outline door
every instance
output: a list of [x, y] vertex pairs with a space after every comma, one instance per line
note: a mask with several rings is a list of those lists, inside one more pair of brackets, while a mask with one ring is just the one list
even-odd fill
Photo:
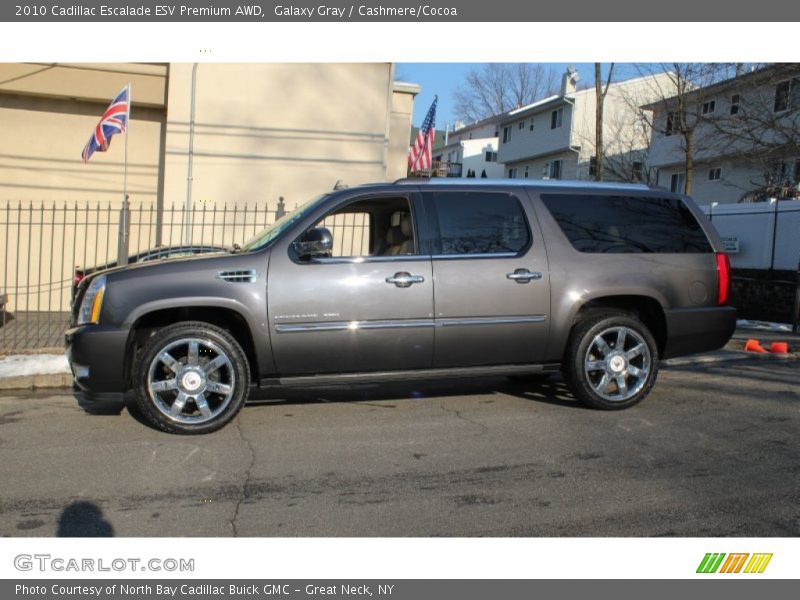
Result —
[[544, 359], [549, 325], [550, 296], [548, 266], [543, 242], [527, 200], [506, 191], [460, 191], [452, 189], [424, 194], [425, 207], [430, 216], [434, 239], [432, 267], [435, 284], [434, 297], [436, 331], [435, 338], [434, 367], [532, 363]]
[[311, 228], [325, 226], [333, 236], [333, 248], [330, 256], [307, 258], [298, 256], [290, 239], [273, 249], [268, 274], [268, 307], [272, 345], [278, 372], [281, 376], [405, 370], [431, 368], [433, 347], [433, 286], [430, 254], [420, 252], [419, 225], [411, 194], [392, 193], [356, 197], [341, 201], [317, 218], [294, 238]]

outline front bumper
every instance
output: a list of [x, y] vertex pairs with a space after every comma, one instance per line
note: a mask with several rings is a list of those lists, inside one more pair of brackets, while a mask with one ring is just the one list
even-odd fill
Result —
[[662, 358], [669, 358], [719, 349], [727, 343], [733, 334], [736, 326], [737, 311], [734, 307], [724, 306], [720, 307], [711, 307], [676, 309], [666, 311], [667, 340], [666, 345]]
[[125, 365], [125, 354], [129, 331], [101, 325], [84, 325], [67, 330], [65, 337], [66, 355], [71, 368], [75, 384], [79, 389], [90, 394], [113, 393], [124, 393], [128, 387]]

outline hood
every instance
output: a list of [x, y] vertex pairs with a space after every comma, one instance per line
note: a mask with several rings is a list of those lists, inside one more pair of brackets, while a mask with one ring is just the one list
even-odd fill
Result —
[[246, 269], [253, 268], [258, 269], [266, 265], [265, 251], [258, 252], [230, 254], [231, 253], [209, 253], [183, 257], [170, 258], [113, 267], [93, 272], [86, 276], [81, 282], [80, 286], [83, 290], [96, 276], [105, 275], [110, 283], [116, 280], [145, 278], [153, 276], [158, 276], [196, 271], [201, 272]]

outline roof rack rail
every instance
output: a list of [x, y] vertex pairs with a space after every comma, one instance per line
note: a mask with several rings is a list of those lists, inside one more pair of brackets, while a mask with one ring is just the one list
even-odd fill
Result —
[[471, 186], [490, 185], [502, 185], [522, 187], [524, 186], [537, 187], [566, 188], [594, 189], [598, 188], [626, 190], [640, 190], [661, 189], [660, 187], [652, 186], [642, 183], [599, 182], [593, 181], [535, 179], [481, 178], [458, 178], [436, 177], [431, 178], [413, 177], [407, 177], [396, 180], [393, 184], [402, 185], [467, 185]]

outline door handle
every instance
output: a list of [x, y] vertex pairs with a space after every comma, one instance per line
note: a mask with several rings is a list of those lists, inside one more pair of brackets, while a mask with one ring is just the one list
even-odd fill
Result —
[[513, 272], [506, 275], [507, 279], [515, 281], [518, 283], [527, 283], [532, 280], [538, 280], [542, 278], [542, 273], [538, 272], [532, 272], [527, 269], [519, 268]]
[[416, 283], [420, 283], [424, 282], [424, 277], [417, 275], [413, 275], [407, 272], [399, 272], [392, 276], [386, 277], [385, 281], [388, 283], [393, 284], [401, 288], [407, 288]]

